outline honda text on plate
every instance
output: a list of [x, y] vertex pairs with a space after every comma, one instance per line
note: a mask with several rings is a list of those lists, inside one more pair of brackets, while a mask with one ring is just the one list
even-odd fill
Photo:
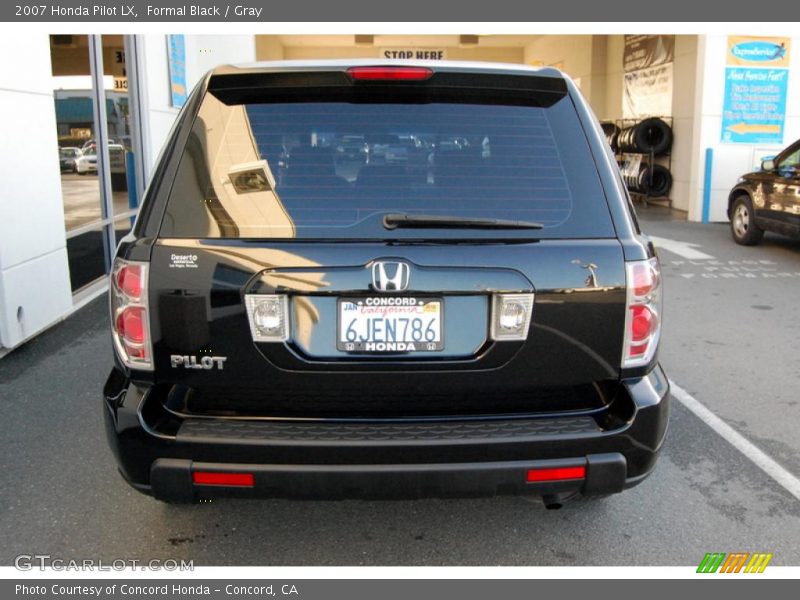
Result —
[[[115, 364], [103, 392], [107, 432], [122, 475], [134, 488], [169, 502], [188, 502], [220, 495], [280, 497], [409, 497], [532, 492], [554, 508], [572, 497], [614, 494], [643, 481], [653, 470], [668, 424], [669, 385], [656, 359], [661, 328], [661, 276], [652, 245], [642, 236], [616, 165], [598, 123], [574, 84], [557, 70], [498, 64], [324, 61], [220, 67], [208, 74], [192, 93], [168, 138], [133, 230], [120, 245], [110, 281]], [[358, 139], [359, 152], [340, 151]]]

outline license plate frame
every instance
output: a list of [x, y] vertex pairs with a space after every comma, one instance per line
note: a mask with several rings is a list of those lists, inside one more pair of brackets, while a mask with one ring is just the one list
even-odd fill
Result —
[[[338, 351], [349, 353], [376, 355], [385, 354], [432, 353], [444, 350], [444, 299], [440, 296], [378, 296], [354, 297], [341, 297], [337, 299], [336, 346]], [[363, 339], [363, 335], [353, 341], [344, 340], [348, 324], [344, 323], [346, 312], [353, 312], [352, 308], [345, 311], [344, 307], [349, 304], [357, 306], [355, 310], [370, 309], [375, 310], [375, 315], [394, 313], [390, 318], [399, 320], [395, 325], [395, 339], [377, 340], [373, 334], [372, 339]], [[438, 332], [438, 340], [425, 339], [425, 330], [434, 322], [425, 322], [425, 312], [435, 312], [439, 331], [434, 330], [434, 338]], [[420, 329], [423, 340], [418, 341], [412, 340], [414, 328], [413, 321], [416, 317], [421, 319]], [[404, 335], [398, 336], [399, 324], [405, 326]], [[356, 334], [363, 334], [363, 328], [356, 327]], [[437, 304], [439, 308], [424, 310], [429, 306]], [[361, 314], [360, 319], [376, 318]], [[403, 325], [402, 319], [410, 319]], [[374, 325], [371, 333], [375, 333]]]

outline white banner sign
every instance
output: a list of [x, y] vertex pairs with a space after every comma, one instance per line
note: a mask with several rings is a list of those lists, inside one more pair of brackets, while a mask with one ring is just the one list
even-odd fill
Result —
[[624, 74], [623, 105], [623, 118], [640, 118], [650, 116], [668, 116], [672, 114], [673, 72], [673, 63], [638, 70]]

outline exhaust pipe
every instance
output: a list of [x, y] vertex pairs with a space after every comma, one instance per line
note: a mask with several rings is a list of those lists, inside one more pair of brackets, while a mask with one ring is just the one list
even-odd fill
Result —
[[557, 510], [562, 508], [563, 504], [562, 497], [558, 495], [545, 495], [541, 497], [544, 505], [547, 510]]

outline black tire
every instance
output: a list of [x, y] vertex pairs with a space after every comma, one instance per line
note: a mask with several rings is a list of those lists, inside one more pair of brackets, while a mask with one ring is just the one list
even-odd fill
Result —
[[617, 144], [620, 151], [635, 153], [652, 153], [656, 155], [662, 155], [670, 150], [673, 142], [673, 135], [672, 128], [663, 120], [655, 117], [646, 119], [621, 131], [617, 139]]
[[672, 176], [670, 172], [666, 167], [656, 164], [655, 165], [641, 164], [638, 174], [625, 176], [624, 180], [629, 191], [644, 194], [651, 197], [662, 197], [667, 196], [672, 184]]
[[669, 170], [665, 167], [661, 165], [656, 164], [651, 166], [651, 173], [647, 173], [646, 184], [647, 194], [652, 197], [663, 197], [667, 196], [671, 188], [672, 182], [672, 176]]
[[635, 145], [639, 148], [641, 152], [651, 152], [655, 155], [661, 155], [669, 151], [673, 142], [673, 135], [672, 128], [665, 122], [658, 118], [649, 118], [642, 121], [636, 125], [634, 134]]
[[617, 144], [617, 140], [621, 130], [615, 123], [611, 122], [602, 122], [601, 127], [612, 150], [616, 154], [619, 149]]
[[612, 134], [608, 140], [612, 150], [614, 154], [618, 154], [620, 150], [619, 149], [618, 138], [619, 140], [620, 130], [618, 130]]
[[618, 135], [616, 139], [618, 150], [624, 152], [633, 152], [637, 150], [632, 146], [631, 138], [631, 134], [632, 128], [623, 129]]
[[618, 131], [619, 127], [614, 123], [609, 121], [605, 121], [600, 123], [602, 129], [604, 133], [607, 137]]
[[[641, 166], [638, 174], [632, 174], [628, 173], [623, 176], [624, 181], [626, 186], [629, 191], [634, 192], [640, 192], [640, 184], [642, 168], [644, 165]], [[624, 164], [620, 166], [623, 168]]]
[[731, 208], [730, 219], [731, 232], [734, 240], [737, 244], [748, 246], [756, 245], [763, 239], [764, 231], [755, 222], [755, 215], [752, 202], [749, 196], [743, 194], [736, 197]]

